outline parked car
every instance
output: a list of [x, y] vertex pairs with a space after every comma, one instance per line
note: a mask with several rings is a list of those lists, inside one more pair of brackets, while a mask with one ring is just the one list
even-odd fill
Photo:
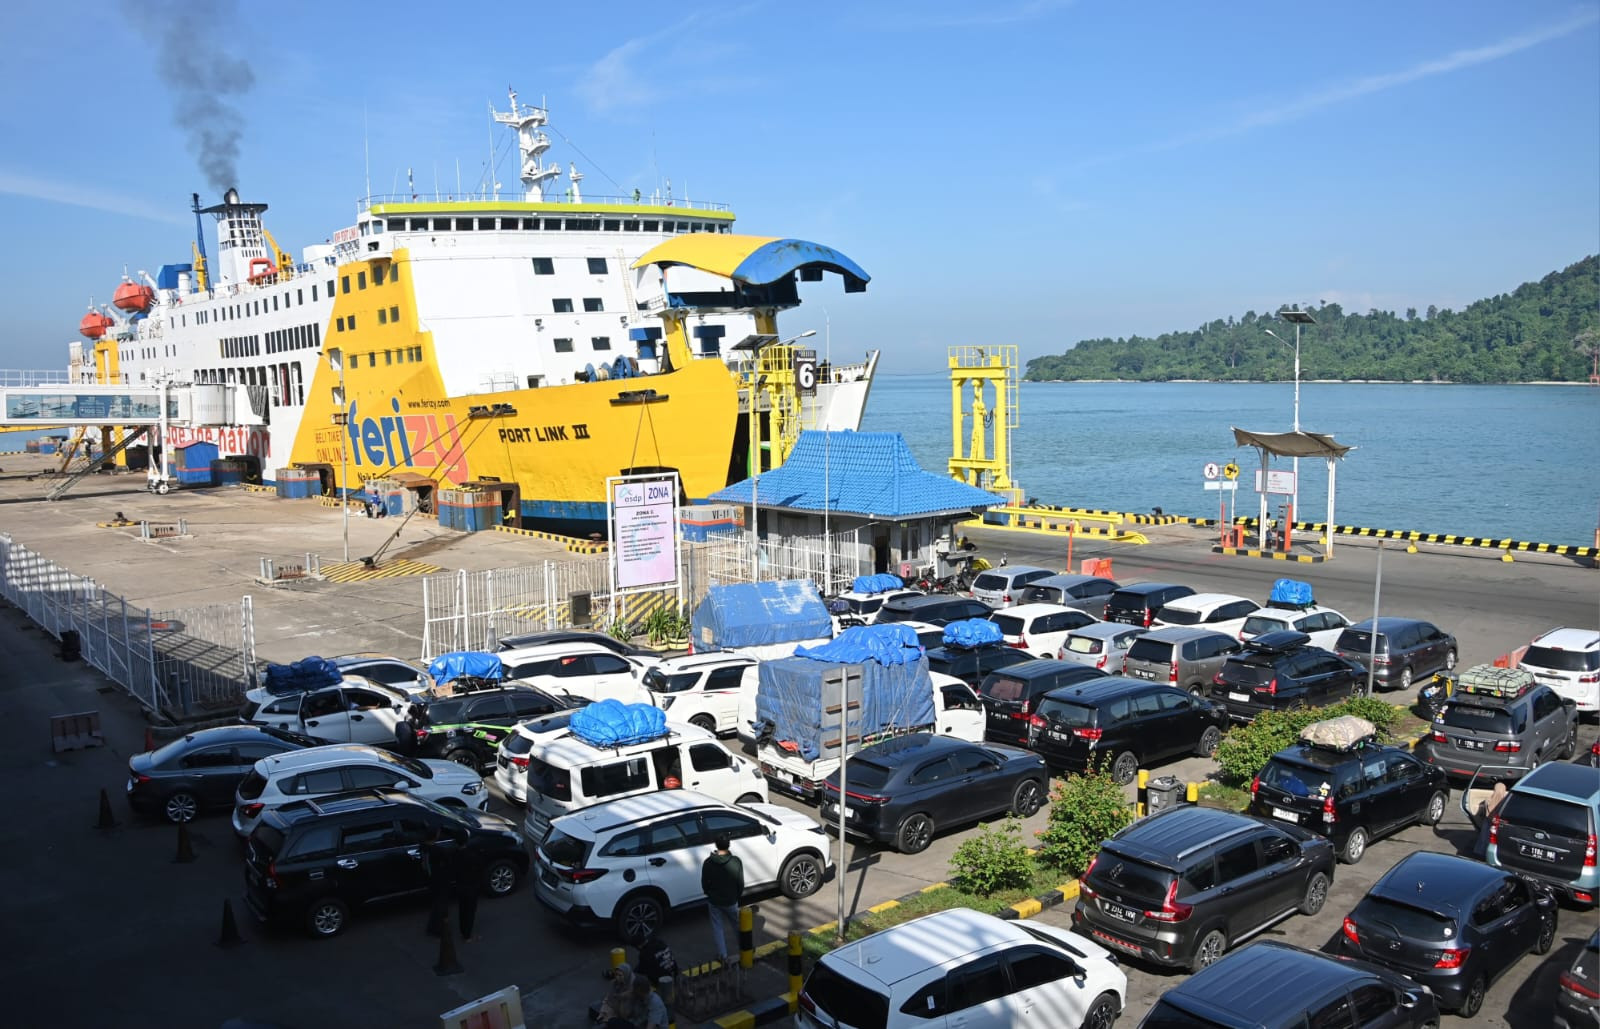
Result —
[[235, 793], [232, 823], [236, 835], [247, 838], [267, 811], [298, 800], [361, 789], [397, 789], [447, 805], [486, 811], [489, 798], [483, 779], [465, 767], [449, 761], [409, 758], [366, 745], [329, 745], [260, 758], [240, 783]]
[[1389, 969], [1363, 960], [1340, 959], [1273, 940], [1251, 943], [1164, 992], [1139, 1026], [1154, 1029], [1201, 1029], [1206, 1026], [1233, 1029], [1303, 1029], [1306, 1025], [1392, 1029], [1438, 1025], [1439, 1011], [1430, 990]]
[[1134, 641], [1148, 631], [1141, 627], [1132, 627], [1121, 623], [1096, 621], [1070, 632], [1056, 655], [1058, 659], [1084, 665], [1112, 674], [1123, 673], [1126, 656]]
[[1196, 593], [1167, 602], [1159, 609], [1151, 628], [1178, 626], [1205, 628], [1237, 638], [1247, 618], [1262, 607], [1252, 600], [1234, 595], [1215, 593]]
[[1003, 609], [1022, 602], [1023, 592], [1029, 584], [1054, 574], [1051, 569], [1025, 565], [1003, 565], [978, 573], [969, 592], [973, 598], [982, 601], [993, 609]]
[[1600, 930], [1589, 937], [1568, 969], [1564, 970], [1559, 977], [1554, 1024], [1557, 1029], [1591, 1029], [1600, 1024]]
[[598, 643], [586, 642], [550, 643], [497, 653], [505, 668], [505, 678], [539, 688], [552, 695], [588, 701], [615, 699], [625, 703], [652, 703], [650, 693], [638, 682], [645, 669], [656, 663], [659, 659], [620, 655]]
[[1373, 647], [1374, 624], [1371, 618], [1348, 627], [1341, 633], [1334, 649], [1338, 655], [1372, 670], [1375, 688], [1409, 690], [1416, 680], [1425, 678], [1437, 672], [1449, 673], [1454, 670], [1457, 658], [1457, 640], [1427, 621], [1396, 617], [1381, 617], [1376, 622], [1376, 652]]
[[1098, 622], [1095, 617], [1081, 610], [1052, 604], [1030, 602], [1018, 604], [990, 615], [990, 619], [1000, 627], [1005, 643], [1040, 658], [1055, 658], [1071, 631]]
[[1312, 646], [1331, 651], [1335, 650], [1339, 638], [1351, 622], [1337, 610], [1316, 605], [1289, 607], [1281, 607], [1270, 603], [1247, 616], [1238, 634], [1240, 640], [1245, 641], [1266, 633], [1278, 631], [1293, 631], [1303, 633], [1309, 637]]
[[1250, 723], [1262, 711], [1324, 706], [1352, 698], [1367, 676], [1363, 668], [1333, 653], [1309, 645], [1309, 638], [1303, 633], [1284, 631], [1264, 634], [1246, 642], [1242, 651], [1228, 657], [1213, 680], [1211, 696], [1224, 704], [1233, 720]]
[[1528, 671], [1540, 682], [1549, 686], [1565, 699], [1574, 701], [1579, 712], [1590, 713], [1600, 711], [1600, 632], [1570, 628], [1556, 628], [1534, 639], [1517, 666]]
[[1102, 677], [1105, 673], [1077, 664], [1056, 660], [1031, 660], [991, 673], [984, 679], [978, 691], [985, 710], [984, 741], [1028, 748], [1035, 730], [1030, 718], [1046, 694], [1055, 689]]
[[726, 833], [743, 867], [747, 895], [776, 887], [787, 898], [800, 899], [817, 892], [832, 865], [827, 837], [815, 819], [780, 806], [763, 803], [737, 807], [689, 790], [666, 790], [603, 803], [556, 819], [548, 836], [535, 846], [536, 894], [545, 906], [578, 925], [610, 925], [621, 940], [637, 945], [661, 928], [669, 912], [702, 905], [701, 866], [714, 838]]
[[1464, 778], [1483, 775], [1505, 781], [1515, 780], [1546, 761], [1563, 760], [1576, 755], [1578, 715], [1574, 701], [1565, 701], [1548, 686], [1537, 684], [1529, 673], [1519, 669], [1497, 669], [1481, 665], [1464, 671], [1449, 699], [1434, 718], [1426, 746], [1426, 759], [1450, 775]]
[[452, 848], [468, 847], [482, 871], [481, 891], [494, 898], [512, 893], [528, 870], [528, 856], [510, 822], [498, 816], [444, 807], [403, 791], [376, 789], [298, 801], [267, 813], [249, 835], [244, 863], [245, 897], [250, 910], [262, 921], [300, 924], [315, 938], [336, 936], [347, 926], [352, 909], [369, 904], [426, 896], [430, 886], [425, 850], [436, 833], [446, 838]]
[[1380, 744], [1372, 735], [1345, 746], [1331, 746], [1303, 740], [1273, 754], [1251, 783], [1250, 814], [1304, 827], [1328, 837], [1338, 849], [1341, 862], [1353, 864], [1361, 860], [1369, 842], [1414, 824], [1437, 825], [1448, 803], [1448, 783], [1442, 772], [1417, 759], [1407, 748]]
[[555, 629], [508, 635], [497, 639], [497, 651], [521, 650], [551, 644], [590, 643], [626, 657], [655, 658], [659, 656], [655, 651], [633, 645], [626, 641], [619, 640], [607, 633], [593, 630], [569, 629]]
[[230, 807], [239, 784], [257, 760], [276, 754], [320, 745], [321, 741], [282, 729], [251, 725], [238, 725], [195, 730], [152, 751], [130, 756], [126, 793], [130, 807], [142, 814], [160, 814], [172, 823], [188, 822], [203, 811]]
[[1530, 951], [1542, 955], [1551, 949], [1557, 929], [1557, 907], [1554, 895], [1516, 875], [1467, 858], [1424, 851], [1408, 854], [1378, 880], [1344, 920], [1339, 952], [1386, 966], [1431, 989], [1442, 1008], [1472, 1019], [1481, 1007], [1488, 985]]
[[651, 693], [656, 704], [678, 721], [683, 721], [719, 735], [731, 733], [736, 729], [741, 692], [747, 679], [752, 678], [758, 663], [754, 657], [733, 652], [713, 652], [668, 658], [642, 672], [642, 682]]
[[1015, 1026], [1083, 1027], [1109, 1029], [1125, 1004], [1127, 976], [1104, 948], [1072, 932], [1044, 924], [1006, 920], [965, 908], [954, 908], [902, 923], [829, 951], [817, 961], [800, 991], [795, 1019], [799, 1029], [835, 1029], [870, 1026], [874, 1029], [922, 1029], [929, 1026], [958, 1026], [970, 1029], [1010, 1029]]
[[1229, 948], [1296, 912], [1314, 916], [1325, 904], [1335, 865], [1334, 849], [1329, 841], [1300, 827], [1265, 822], [1244, 814], [1195, 806], [1179, 806], [1135, 822], [1105, 841], [1081, 880], [1079, 898], [1071, 916], [1074, 927], [1104, 945], [1161, 965], [1198, 971], [1216, 962]]
[[[369, 680], [397, 690], [410, 696], [420, 695], [433, 685], [426, 672], [421, 666], [401, 658], [376, 653], [361, 653], [341, 656], [329, 659], [345, 679], [353, 685], [360, 685], [362, 680]], [[297, 698], [311, 691], [293, 684], [271, 688], [263, 684], [247, 690], [239, 715], [241, 721], [253, 721], [259, 710], [273, 704], [273, 714], [292, 715], [298, 708]]]
[[1030, 744], [1054, 770], [1081, 771], [1095, 764], [1106, 769], [1117, 783], [1131, 783], [1138, 769], [1186, 755], [1212, 756], [1228, 724], [1228, 715], [1220, 705], [1177, 688], [1119, 676], [1109, 676], [1053, 690], [1045, 695], [1032, 718], [1035, 728]]
[[1184, 689], [1197, 696], [1203, 695], [1228, 658], [1241, 652], [1241, 644], [1232, 636], [1204, 627], [1169, 627], [1149, 630], [1133, 641], [1124, 660], [1123, 673], [1131, 677], [1166, 683]]
[[923, 595], [920, 590], [912, 589], [891, 590], [885, 592], [869, 593], [847, 591], [824, 599], [833, 617], [835, 633], [847, 627], [874, 624], [884, 603], [891, 599]]
[[261, 706], [248, 721], [313, 737], [327, 743], [360, 743], [392, 747], [398, 739], [397, 731], [412, 700], [411, 694], [364, 678], [350, 677], [337, 684], [302, 693], [282, 696]]
[[1105, 620], [1148, 627], [1152, 625], [1160, 609], [1168, 603], [1183, 597], [1194, 595], [1196, 591], [1188, 586], [1166, 583], [1147, 582], [1123, 586], [1114, 591], [1107, 600], [1103, 615]]
[[[426, 696], [411, 704], [398, 733], [399, 749], [416, 757], [437, 758], [455, 762], [483, 775], [494, 768], [498, 748], [519, 722], [565, 710], [575, 706], [566, 698], [557, 698], [542, 690], [519, 684], [508, 684], [439, 696]], [[459, 691], [469, 680], [459, 678], [455, 684]]]
[[1100, 616], [1109, 597], [1121, 585], [1114, 580], [1094, 575], [1061, 573], [1034, 580], [1023, 590], [1022, 601], [1028, 603], [1041, 602], [1078, 609]]
[[971, 647], [947, 644], [925, 651], [930, 671], [950, 676], [976, 688], [991, 672], [1033, 660], [1029, 654], [997, 642]]
[[923, 622], [937, 626], [942, 626], [950, 622], [973, 618], [987, 618], [992, 611], [988, 605], [974, 598], [939, 594], [896, 597], [883, 605], [878, 614], [877, 623], [908, 621]]
[[1600, 770], [1573, 764], [1551, 763], [1533, 770], [1513, 787], [1491, 817], [1486, 862], [1492, 866], [1501, 867], [1542, 882], [1560, 896], [1576, 905], [1593, 906], [1600, 895], [1600, 871], [1597, 867], [1597, 839], [1600, 835]]
[[[850, 758], [846, 767], [844, 831], [895, 847], [901, 853], [919, 853], [927, 848], [936, 832], [1010, 811], [1025, 818], [1037, 812], [1047, 801], [1049, 770], [1038, 754], [994, 744], [978, 744], [928, 733], [915, 733], [872, 744]], [[839, 825], [840, 779], [837, 770], [827, 778], [821, 812], [825, 825]]]

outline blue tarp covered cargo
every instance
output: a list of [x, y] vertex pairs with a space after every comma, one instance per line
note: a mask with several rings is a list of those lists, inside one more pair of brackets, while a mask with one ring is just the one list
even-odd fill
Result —
[[262, 685], [272, 694], [283, 695], [308, 691], [340, 683], [343, 677], [339, 669], [331, 660], [318, 656], [311, 656], [286, 665], [268, 663]]
[[696, 651], [748, 647], [830, 638], [833, 631], [832, 619], [814, 583], [808, 580], [783, 580], [711, 587], [706, 597], [696, 609], [692, 619], [691, 634]]
[[606, 699], [573, 711], [569, 719], [568, 728], [572, 735], [586, 742], [600, 746], [622, 746], [657, 739], [665, 735], [665, 711], [652, 705], [640, 703], [626, 704], [614, 699]]
[[904, 588], [904, 581], [899, 577], [889, 573], [880, 573], [872, 575], [859, 576], [854, 579], [852, 585], [852, 592], [870, 595]]
[[851, 734], [869, 737], [883, 733], [934, 725], [936, 714], [926, 658], [908, 626], [890, 624], [849, 629], [836, 640], [821, 647], [797, 650], [795, 656], [760, 663], [755, 718], [773, 725], [772, 740], [793, 745], [804, 760], [817, 760], [822, 738], [834, 735], [837, 724], [822, 712], [822, 680], [825, 673], [844, 664], [861, 664], [863, 671], [862, 704], [858, 717], [850, 720]]
[[484, 652], [450, 652], [435, 658], [428, 666], [428, 674], [439, 687], [444, 686], [454, 679], [462, 676], [496, 680], [503, 679], [503, 664], [496, 654]]
[[1312, 586], [1308, 583], [1285, 578], [1275, 580], [1269, 595], [1269, 605], [1279, 607], [1304, 607], [1314, 604]]
[[969, 648], [1000, 643], [1005, 639], [998, 623], [983, 619], [966, 619], [949, 623], [944, 627], [943, 641], [945, 645]]

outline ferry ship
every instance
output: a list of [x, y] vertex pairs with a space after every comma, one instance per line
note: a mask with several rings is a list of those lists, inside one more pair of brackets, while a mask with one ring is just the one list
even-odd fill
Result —
[[[578, 169], [548, 162], [547, 109], [523, 104], [512, 90], [509, 110], [490, 114], [517, 137], [521, 192], [454, 196], [370, 196], [358, 203], [356, 221], [293, 258], [281, 249], [262, 221], [267, 204], [244, 201], [234, 188], [212, 207], [193, 202], [197, 233], [190, 260], [123, 280], [109, 305], [86, 314], [68, 362], [71, 381], [107, 383], [228, 383], [245, 385], [266, 426], [167, 430], [166, 447], [211, 441], [224, 455], [245, 457], [269, 485], [283, 468], [317, 469], [328, 492], [353, 492], [372, 479], [396, 480], [420, 490], [498, 483], [508, 523], [578, 534], [602, 528], [608, 475], [675, 469], [690, 501], [780, 462], [802, 428], [857, 429], [879, 357], [830, 366], [796, 338], [780, 339], [776, 315], [799, 304], [798, 283], [838, 274], [847, 292], [864, 290], [868, 274], [833, 248], [800, 240], [736, 235], [732, 210], [670, 195], [585, 198]], [[215, 256], [207, 255], [204, 220], [215, 219]]]

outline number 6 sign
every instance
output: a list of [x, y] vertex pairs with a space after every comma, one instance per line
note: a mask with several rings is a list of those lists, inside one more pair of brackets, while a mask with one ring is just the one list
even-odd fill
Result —
[[814, 351], [806, 351], [796, 355], [794, 363], [794, 373], [797, 387], [800, 392], [809, 394], [815, 392], [818, 380], [818, 368], [816, 356]]

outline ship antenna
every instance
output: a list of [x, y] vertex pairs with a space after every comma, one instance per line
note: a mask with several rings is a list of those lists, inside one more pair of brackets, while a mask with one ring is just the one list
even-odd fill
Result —
[[370, 174], [370, 138], [368, 128], [368, 116], [367, 105], [364, 100], [363, 109], [363, 135], [365, 170], [365, 191], [370, 204], [372, 193]]

